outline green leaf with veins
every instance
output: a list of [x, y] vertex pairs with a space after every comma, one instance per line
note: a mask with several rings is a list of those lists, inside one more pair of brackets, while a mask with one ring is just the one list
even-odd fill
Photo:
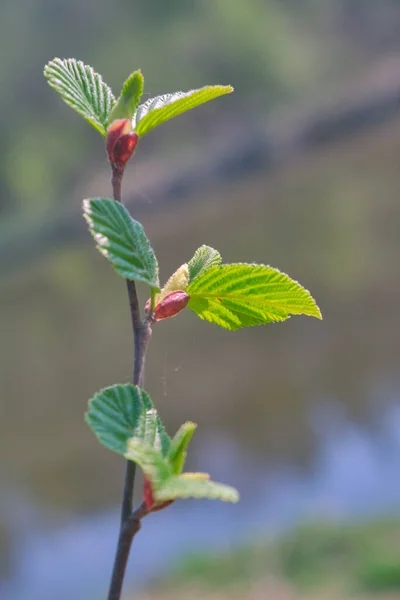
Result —
[[238, 263], [211, 267], [198, 276], [188, 287], [186, 291], [190, 296], [188, 307], [201, 318], [229, 330], [235, 330], [245, 327], [286, 320], [291, 315], [298, 315], [303, 314], [321, 319], [321, 313], [310, 293], [297, 282], [278, 270], [268, 266], [262, 265]]
[[139, 387], [129, 384], [118, 384], [100, 390], [89, 402], [89, 407], [85, 417], [86, 422], [95, 434], [101, 444], [113, 451], [125, 455], [128, 440], [135, 440], [153, 447], [162, 456], [166, 456], [169, 452], [171, 445], [171, 439], [167, 434], [149, 395]]
[[85, 218], [99, 250], [112, 264], [116, 272], [126, 279], [140, 281], [147, 284], [154, 289], [159, 289], [158, 264], [153, 250], [141, 224], [133, 219], [125, 207], [120, 203], [108, 198], [96, 198], [83, 200], [83, 209]]
[[44, 74], [50, 86], [54, 88], [61, 96], [65, 103], [76, 111], [105, 137], [110, 114], [116, 102], [115, 98], [109, 86], [103, 81], [102, 77], [89, 66], [80, 61], [73, 59], [63, 59], [55, 58], [44, 67]]
[[145, 432], [145, 411], [143, 403], [143, 396], [149, 398], [146, 393], [136, 386], [127, 384], [123, 385], [115, 385], [101, 390], [89, 401], [89, 409], [85, 416], [85, 420], [102, 444], [109, 449], [120, 454], [125, 454], [127, 440], [133, 438], [141, 439]]
[[133, 118], [132, 123], [133, 128], [139, 136], [143, 136], [159, 125], [183, 113], [220, 96], [231, 93], [234, 89], [230, 86], [216, 85], [212, 86], [208, 86], [186, 92], [177, 92], [158, 96], [150, 99], [139, 106]]
[[191, 283], [198, 277], [207, 270], [213, 266], [221, 264], [222, 259], [220, 253], [216, 250], [206, 245], [203, 245], [197, 249], [192, 259], [188, 262], [189, 274], [189, 283]]

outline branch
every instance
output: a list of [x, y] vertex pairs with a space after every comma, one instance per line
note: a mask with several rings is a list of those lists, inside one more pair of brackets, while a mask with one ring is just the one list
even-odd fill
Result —
[[146, 514], [146, 509], [143, 502], [128, 518], [122, 525], [120, 531], [115, 559], [114, 564], [109, 591], [108, 600], [120, 600], [125, 572], [128, 559], [133, 538], [140, 529], [141, 525], [141, 520]]
[[[140, 521], [147, 512], [143, 503], [137, 510], [133, 512], [133, 499], [136, 468], [136, 464], [127, 460], [121, 512], [121, 518], [119, 535], [109, 591], [108, 600], [120, 600], [126, 567], [133, 538], [140, 529]], [[143, 381], [146, 350], [151, 337], [151, 324], [149, 320], [141, 321], [139, 302], [135, 282], [130, 280], [126, 280], [134, 342], [133, 384], [142, 386]], [[124, 170], [112, 166], [112, 185], [114, 201], [122, 202], [121, 189]]]

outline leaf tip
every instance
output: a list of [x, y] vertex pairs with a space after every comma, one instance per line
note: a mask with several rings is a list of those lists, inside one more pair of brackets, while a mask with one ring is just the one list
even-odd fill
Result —
[[313, 316], [319, 320], [323, 320], [323, 316], [321, 311], [318, 305], [315, 302], [314, 313], [314, 314], [310, 316]]

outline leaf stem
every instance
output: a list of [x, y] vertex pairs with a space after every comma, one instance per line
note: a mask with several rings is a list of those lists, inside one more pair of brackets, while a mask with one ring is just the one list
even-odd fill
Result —
[[[131, 461], [127, 461], [121, 510], [121, 518], [119, 535], [108, 596], [108, 600], [120, 600], [126, 567], [132, 542], [141, 525], [140, 521], [146, 514], [146, 509], [143, 503], [133, 512], [133, 500], [136, 468], [136, 464]], [[133, 380], [134, 385], [142, 386], [143, 381], [146, 350], [151, 337], [151, 322], [146, 319], [142, 321], [140, 313], [139, 302], [135, 282], [130, 280], [126, 280], [134, 343]], [[114, 201], [123, 202], [121, 193], [124, 170], [112, 165], [112, 176], [111, 181]]]
[[114, 200], [119, 201], [117, 202], [122, 202], [121, 192], [122, 186], [122, 182], [124, 171], [124, 169], [119, 168], [113, 165], [112, 166], [112, 175], [111, 182]]

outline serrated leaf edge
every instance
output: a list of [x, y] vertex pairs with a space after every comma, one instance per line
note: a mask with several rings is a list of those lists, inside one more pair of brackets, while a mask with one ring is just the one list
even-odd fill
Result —
[[[159, 291], [158, 268], [158, 262], [153, 250], [142, 225], [138, 221], [134, 220], [124, 205], [106, 197], [84, 199], [82, 203], [83, 209], [83, 215], [88, 225], [89, 230], [96, 243], [96, 247], [101, 254], [110, 261], [115, 271], [124, 278], [143, 282], [147, 284], [153, 289]], [[148, 265], [142, 262], [142, 256], [139, 256], [140, 270], [144, 272], [145, 276], [141, 275], [138, 271], [134, 278], [129, 269], [139, 268], [132, 264], [132, 255], [125, 256], [124, 261], [128, 263], [128, 267], [119, 266], [115, 261], [111, 259], [108, 248], [112, 247], [110, 240], [110, 236], [106, 236], [95, 230], [95, 223], [92, 217], [93, 213], [92, 204], [98, 204], [104, 208], [108, 205], [109, 209], [120, 211], [118, 215], [110, 214], [103, 217], [97, 209], [97, 221], [102, 221], [110, 228], [109, 216], [115, 221], [116, 219], [129, 220], [129, 223], [139, 231], [147, 248], [147, 252], [152, 255], [155, 265], [155, 279], [152, 279], [146, 275], [146, 269]], [[117, 223], [116, 230], [119, 237], [125, 235], [129, 238], [133, 235], [128, 224], [124, 222], [124, 233], [117, 229], [121, 223]], [[121, 256], [125, 255], [125, 250], [120, 249]], [[121, 243], [118, 240], [114, 240], [115, 244]]]
[[[101, 75], [90, 66], [81, 61], [74, 58], [63, 58], [55, 57], [46, 64], [44, 68], [43, 73], [50, 87], [59, 93], [63, 101], [95, 128], [104, 138], [106, 135], [106, 129], [108, 122], [108, 117], [115, 105], [116, 101], [111, 88], [103, 79]], [[94, 82], [103, 89], [103, 85], [106, 92], [106, 101], [110, 104], [103, 107], [107, 114], [103, 119], [101, 114], [96, 113], [96, 108], [91, 101], [86, 95], [75, 73], [75, 78], [70, 72], [69, 67], [78, 68], [82, 67], [86, 77], [86, 70], [88, 70], [92, 78], [92, 82], [90, 85], [94, 86]], [[56, 72], [61, 69], [71, 78], [75, 85], [75, 89], [82, 93], [91, 110], [91, 114], [86, 110], [79, 109], [72, 93], [72, 89], [64, 89], [60, 82], [60, 73]]]
[[[216, 272], [227, 267], [260, 267], [271, 270], [273, 272], [277, 275], [282, 275], [288, 278], [288, 284], [291, 283], [299, 287], [301, 291], [305, 292], [308, 298], [312, 312], [290, 313], [291, 315], [302, 314], [320, 319], [322, 319], [322, 314], [315, 300], [308, 289], [306, 288], [296, 280], [284, 272], [272, 266], [259, 263], [224, 263], [226, 264], [214, 265], [205, 271], [198, 277], [197, 277], [191, 282], [189, 284], [186, 291], [191, 297], [196, 295], [196, 286], [198, 286], [200, 277], [210, 276], [211, 270]], [[284, 305], [282, 307], [277, 303], [273, 303], [276, 307], [286, 312], [288, 312]], [[244, 300], [248, 301], [249, 305], [252, 303], [248, 296], [243, 296]], [[205, 297], [208, 295], [202, 292], [201, 297]], [[210, 294], [211, 298], [215, 296]], [[189, 302], [189, 309], [190, 307], [190, 300]], [[193, 292], [193, 287], [195, 288]]]

